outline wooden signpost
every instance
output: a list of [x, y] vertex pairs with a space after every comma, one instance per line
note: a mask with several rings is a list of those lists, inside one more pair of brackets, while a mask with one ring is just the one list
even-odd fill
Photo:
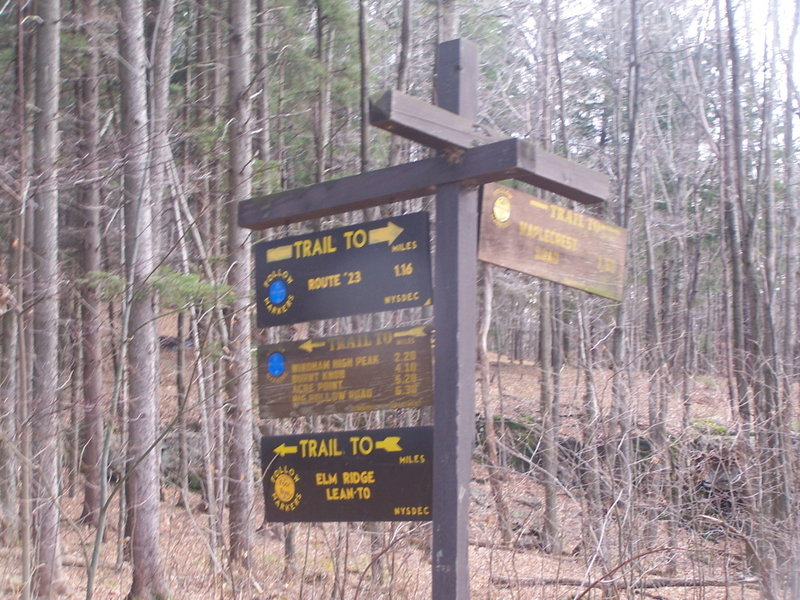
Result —
[[[512, 178], [582, 203], [601, 203], [608, 193], [608, 180], [604, 175], [538, 149], [530, 143], [485, 130], [475, 124], [478, 74], [477, 49], [464, 39], [440, 43], [436, 57], [435, 106], [394, 91], [384, 94], [372, 104], [371, 123], [439, 150], [437, 157], [246, 200], [239, 204], [239, 226], [260, 229], [436, 193], [436, 251], [434, 259], [434, 431], [432, 447], [409, 454], [425, 457], [424, 464], [433, 469], [431, 502], [414, 498], [384, 500], [367, 512], [346, 508], [378, 495], [379, 483], [391, 481], [370, 460], [353, 467], [337, 464], [349, 441], [329, 434], [261, 441], [265, 467], [278, 465], [278, 459], [297, 460], [277, 474], [273, 469], [265, 483], [265, 500], [284, 514], [299, 511], [304, 499], [316, 494], [323, 498], [303, 520], [387, 519], [400, 521], [423, 516], [433, 520], [431, 597], [441, 600], [462, 600], [469, 597], [468, 528], [470, 472], [474, 426], [474, 392], [476, 321], [476, 290], [479, 213], [478, 186]], [[327, 394], [347, 388], [361, 390], [354, 395], [368, 395], [354, 371], [335, 372], [333, 356], [317, 361], [298, 357], [298, 348], [283, 344], [263, 348], [259, 360], [261, 391], [268, 397], [272, 391], [283, 397], [267, 410], [267, 414], [319, 414], [342, 397]], [[538, 217], [526, 216], [514, 235], [522, 250], [504, 248], [495, 238], [494, 249], [484, 256], [501, 264], [505, 254], [520, 252], [528, 259], [507, 266], [531, 273], [526, 262], [564, 261], [564, 265], [577, 264], [567, 250], [566, 236], [577, 237], [558, 226], [532, 222]], [[311, 279], [345, 273], [339, 262], [331, 261], [310, 275], [298, 264], [296, 273], [306, 282], [297, 294], [317, 292], [308, 288]], [[295, 260], [295, 239], [286, 239], [261, 247], [260, 252], [282, 247], [283, 260]], [[380, 354], [373, 374], [384, 380], [401, 363]], [[342, 491], [345, 473], [357, 473], [360, 482], [369, 482], [369, 492]], [[602, 287], [591, 282], [581, 288], [616, 298], [622, 293], [616, 280]], [[618, 256], [618, 240], [595, 255], [610, 261]], [[338, 254], [338, 244], [319, 241], [320, 256]], [[509, 206], [507, 219], [498, 205], [496, 220], [510, 222], [510, 215], [525, 214]], [[256, 284], [269, 291], [269, 273], [260, 270]], [[566, 214], [549, 208], [538, 216], [558, 219]], [[590, 238], [601, 231], [593, 225], [579, 234]], [[280, 283], [271, 301], [286, 301]], [[291, 364], [304, 365], [293, 373], [309, 375], [292, 381]], [[571, 227], [579, 226], [582, 217], [560, 219]], [[307, 340], [302, 344], [324, 344], [332, 352], [328, 340]], [[356, 357], [373, 357], [373, 351], [352, 354], [354, 370]], [[350, 432], [376, 439], [384, 433]], [[378, 269], [393, 269], [391, 262], [378, 261]], [[614, 264], [615, 277], [622, 272], [622, 261]], [[516, 203], [517, 192], [508, 192], [509, 202]], [[419, 483], [427, 485], [429, 475], [421, 473]], [[297, 312], [293, 318], [320, 318]], [[395, 389], [386, 397], [403, 398]], [[426, 367], [419, 362], [416, 373], [423, 373]], [[417, 381], [426, 388], [427, 378], [421, 377]], [[385, 305], [362, 310], [386, 310]], [[318, 382], [331, 381], [331, 385], [316, 386]], [[384, 397], [375, 387], [372, 395]], [[535, 226], [552, 232], [542, 234]]]
[[[434, 307], [434, 321], [437, 334], [434, 375], [434, 469], [432, 555], [432, 598], [469, 598], [469, 570], [468, 563], [469, 541], [469, 516], [472, 446], [474, 439], [474, 409], [477, 271], [476, 254], [478, 214], [478, 189], [453, 182], [439, 186], [436, 191], [436, 224], [437, 246], [434, 275], [437, 298]], [[475, 45], [459, 39], [439, 45], [436, 61], [435, 93], [439, 106], [473, 121], [477, 114], [478, 55]]]

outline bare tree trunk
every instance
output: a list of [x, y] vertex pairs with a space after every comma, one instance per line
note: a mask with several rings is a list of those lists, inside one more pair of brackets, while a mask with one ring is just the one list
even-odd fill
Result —
[[[620, 501], [615, 506], [620, 557], [634, 556], [637, 537], [628, 535], [631, 525], [634, 492], [632, 466], [633, 455], [631, 438], [633, 427], [629, 402], [630, 396], [630, 360], [632, 355], [627, 302], [623, 299], [616, 307], [615, 322], [612, 332], [612, 350], [613, 362], [611, 419], [616, 429], [613, 435], [615, 449], [609, 456], [615, 483], [619, 488]], [[627, 229], [633, 210], [633, 183], [634, 161], [638, 128], [640, 82], [640, 66], [638, 52], [638, 15], [637, 0], [628, 0], [630, 29], [627, 54], [623, 57], [628, 67], [627, 82], [626, 106], [622, 107], [622, 97], [618, 97], [616, 108], [620, 126], [625, 125], [627, 139], [623, 147], [621, 131], [617, 133], [620, 146], [618, 150], [621, 201], [617, 208], [617, 223]], [[631, 255], [630, 246], [627, 251]]]
[[[784, 393], [787, 389], [784, 383], [785, 372], [781, 359], [776, 323], [778, 307], [777, 297], [779, 284], [777, 273], [776, 210], [774, 160], [772, 141], [775, 137], [773, 123], [773, 100], [777, 80], [776, 49], [768, 50], [769, 71], [763, 97], [763, 166], [765, 190], [764, 197], [764, 212], [765, 242], [763, 262], [765, 293], [756, 295], [756, 308], [762, 316], [762, 330], [759, 342], [760, 354], [758, 358], [761, 402], [759, 402], [760, 421], [763, 422], [762, 447], [766, 469], [765, 478], [768, 504], [767, 511], [778, 523], [785, 525], [789, 510], [790, 480], [782, 470], [790, 459], [790, 442], [784, 445], [783, 440], [788, 438], [789, 397]], [[770, 18], [773, 24], [774, 40], [778, 43], [778, 20], [776, 0], [770, 0]], [[779, 564], [787, 555], [788, 547], [782, 545], [789, 540], [778, 540], [775, 550]], [[757, 281], [751, 281], [751, 285], [757, 285]]]
[[794, 190], [794, 174], [793, 121], [796, 108], [796, 85], [794, 79], [795, 54], [794, 50], [800, 24], [800, 0], [795, 0], [792, 27], [786, 52], [786, 98], [784, 110], [784, 186], [787, 196], [784, 215], [787, 232], [784, 238], [785, 270], [784, 300], [785, 310], [783, 354], [787, 373], [794, 378], [798, 372], [793, 349], [797, 327], [797, 305], [798, 301], [794, 292], [796, 277], [796, 267], [798, 260], [798, 249], [797, 245], [798, 223], [796, 194]]
[[[674, 303], [667, 297], [671, 295], [671, 288], [678, 286], [672, 282], [661, 286], [661, 296], [654, 276], [659, 270], [656, 264], [655, 245], [650, 223], [652, 210], [649, 206], [643, 220], [645, 243], [647, 282], [647, 311], [645, 332], [646, 352], [646, 365], [648, 377], [648, 431], [653, 443], [653, 455], [659, 457], [647, 466], [647, 470], [637, 488], [642, 491], [641, 503], [645, 506], [646, 516], [643, 539], [649, 548], [656, 543], [659, 525], [658, 514], [662, 507], [662, 500], [666, 494], [669, 501], [669, 482], [667, 478], [668, 470], [662, 467], [669, 464], [667, 429], [668, 394], [666, 388], [670, 379], [668, 358], [665, 354], [662, 318], [659, 314], [658, 306], [670, 306]], [[669, 263], [661, 268], [670, 273], [675, 270], [675, 263]]]
[[81, 336], [81, 302], [79, 293], [69, 293], [68, 298], [68, 314], [62, 314], [62, 319], [77, 325], [69, 327], [61, 339], [62, 349], [60, 356], [60, 372], [71, 372], [72, 376], [68, 378], [69, 392], [62, 388], [62, 394], [67, 397], [61, 399], [59, 411], [70, 416], [66, 431], [66, 435], [62, 442], [64, 457], [61, 462], [66, 468], [66, 472], [62, 477], [62, 487], [70, 498], [74, 497], [80, 472], [81, 452], [81, 426], [83, 421], [81, 403], [82, 397], [83, 381], [82, 373], [80, 367], [85, 363]]
[[32, 249], [34, 271], [33, 350], [35, 357], [32, 384], [31, 424], [32, 428], [33, 474], [32, 483], [34, 548], [33, 595], [38, 598], [52, 598], [58, 591], [62, 575], [59, 543], [58, 482], [58, 412], [57, 408], [58, 378], [59, 269], [58, 264], [58, 119], [60, 72], [60, 2], [55, 0], [39, 4], [39, 25], [36, 38], [36, 74], [33, 152], [33, 165], [35, 181], [33, 242]]
[[316, 151], [316, 182], [322, 182], [329, 166], [331, 135], [331, 68], [333, 48], [331, 26], [321, 0], [316, 0], [316, 28], [317, 58], [320, 68], [319, 87], [316, 105], [315, 133]]
[[[82, 7], [83, 26], [87, 42], [86, 60], [81, 87], [81, 96], [78, 109], [83, 135], [79, 148], [83, 160], [84, 178], [87, 183], [80, 190], [84, 219], [84, 244], [82, 258], [82, 269], [84, 276], [101, 270], [100, 191], [100, 175], [98, 151], [99, 139], [99, 52], [97, 34], [98, 0], [84, 0]], [[100, 503], [101, 454], [103, 441], [102, 404], [102, 370], [101, 303], [95, 287], [88, 283], [81, 288], [82, 303], [81, 308], [83, 353], [84, 357], [83, 378], [82, 469], [85, 477], [83, 506], [80, 520], [88, 525], [97, 526]]]
[[[270, 124], [269, 91], [268, 87], [269, 79], [267, 69], [267, 56], [268, 50], [267, 37], [269, 24], [267, 2], [263, 0], [256, 0], [255, 31], [255, 75], [254, 79], [257, 97], [255, 102], [257, 113], [257, 124], [255, 136], [255, 145], [257, 149], [259, 158], [265, 163], [269, 163], [272, 159], [270, 135], [271, 128]], [[272, 173], [274, 169], [271, 164], [264, 166]], [[270, 182], [274, 179], [270, 176]]]
[[[410, 0], [401, 0], [401, 17], [400, 40], [398, 55], [398, 62], [396, 84], [396, 89], [402, 91], [406, 91], [408, 72], [408, 59], [410, 48]], [[393, 165], [398, 164], [400, 157], [400, 153], [404, 143], [402, 136], [392, 135], [390, 142], [389, 157], [388, 161], [389, 165]]]
[[[683, 328], [682, 377], [682, 415], [681, 422], [684, 429], [689, 426], [691, 414], [690, 389], [690, 376], [696, 367], [694, 357], [695, 353], [694, 308], [697, 295], [701, 250], [701, 243], [695, 239], [691, 239], [687, 244], [687, 254], [690, 254], [685, 261], [690, 271], [685, 292]], [[700, 225], [694, 224], [694, 231], [698, 231]], [[693, 220], [698, 219], [695, 213]]]
[[[219, 387], [217, 365], [201, 357], [198, 391], [200, 395], [200, 415], [204, 462], [204, 481], [208, 515], [208, 528], [209, 557], [215, 578], [222, 574], [219, 552], [224, 536], [224, 485], [226, 473], [222, 467], [223, 440], [220, 434], [221, 407], [224, 403], [224, 394], [218, 393]], [[202, 76], [198, 78], [198, 96], [206, 99], [195, 117], [205, 126], [213, 129], [221, 127], [227, 112], [225, 105], [222, 73], [223, 51], [221, 24], [225, 21], [217, 3], [201, 0], [197, 7], [198, 13], [207, 17], [198, 20], [197, 52], [200, 63], [203, 67]], [[216, 200], [224, 195], [224, 139], [214, 139], [211, 155], [203, 159], [203, 171], [212, 174], [200, 185], [198, 213], [198, 237], [205, 241], [205, 256], [221, 256], [227, 254], [226, 237], [222, 232], [223, 211], [227, 209], [227, 204]], [[225, 338], [227, 334], [224, 321], [220, 320], [209, 326], [209, 342], [228, 347]], [[192, 335], [196, 348], [200, 348], [200, 326], [195, 315], [191, 323]], [[211, 279], [220, 280], [224, 277], [209, 269]], [[188, 257], [184, 254], [184, 271], [189, 270]]]
[[666, 416], [661, 412], [662, 379], [665, 375], [666, 361], [662, 345], [661, 322], [658, 311], [659, 301], [658, 287], [655, 280], [657, 269], [649, 215], [644, 215], [644, 221], [643, 225], [646, 249], [647, 311], [645, 332], [647, 348], [647, 363], [649, 382], [648, 405], [649, 427], [657, 446], [661, 448], [666, 440]]
[[587, 522], [588, 540], [584, 539], [588, 562], [593, 561], [589, 551], [588, 541], [592, 543], [592, 555], [597, 555], [602, 566], [606, 567], [606, 554], [602, 529], [603, 511], [600, 464], [597, 448], [601, 433], [599, 421], [600, 413], [594, 377], [594, 363], [591, 350], [591, 337], [585, 314], [586, 310], [586, 302], [578, 311], [579, 343], [579, 354], [580, 366], [586, 379], [581, 416], [584, 452], [585, 454], [582, 481], [586, 491]]
[[[543, 538], [545, 551], [558, 555], [562, 548], [562, 537], [558, 515], [559, 461], [558, 451], [560, 388], [560, 366], [561, 354], [559, 330], [556, 324], [556, 311], [559, 305], [558, 294], [554, 285], [543, 281], [539, 295], [540, 300], [539, 347], [538, 357], [540, 368], [540, 405], [542, 425], [542, 436], [540, 442], [544, 475], [543, 483], [545, 500]], [[553, 87], [555, 71], [553, 67], [553, 30], [550, 18], [550, 4], [548, 0], [543, 0], [537, 4], [537, 17], [540, 21], [537, 31], [537, 46], [543, 57], [537, 64], [537, 88], [538, 122], [533, 128], [540, 144], [551, 150], [553, 146], [552, 124], [553, 118]]]
[[455, 0], [437, 0], [438, 18], [438, 43], [440, 43], [457, 37], [459, 32], [459, 17]]
[[553, 325], [553, 314], [551, 298], [552, 284], [545, 282], [540, 295], [540, 339], [539, 354], [540, 376], [540, 398], [542, 429], [540, 444], [543, 460], [545, 505], [544, 514], [543, 541], [546, 551], [556, 555], [561, 553], [561, 539], [558, 512], [558, 451], [557, 440], [558, 418], [558, 404], [553, 385]]
[[[759, 472], [745, 478], [744, 488], [754, 493], [747, 493], [751, 515], [745, 531], [750, 563], [759, 575], [762, 595], [767, 598], [776, 598], [778, 593], [777, 566], [789, 549], [778, 533], [785, 524], [787, 488], [782, 487], [787, 483], [781, 471], [781, 451], [782, 417], [779, 375], [770, 288], [772, 284], [767, 278], [765, 286], [755, 262], [755, 222], [761, 217], [765, 225], [765, 261], [763, 266], [766, 276], [774, 272], [773, 212], [771, 190], [767, 190], [763, 215], [759, 215], [758, 197], [753, 195], [752, 208], [748, 206], [748, 199], [744, 149], [745, 144], [740, 65], [732, 0], [725, 0], [725, 14], [727, 23], [728, 57], [731, 73], [730, 116], [731, 122], [729, 148], [732, 154], [734, 175], [728, 232], [733, 273], [740, 271], [744, 319], [747, 326], [742, 353], [747, 371], [743, 374], [753, 391], [752, 418], [752, 426], [758, 441], [757, 449], [745, 442], [746, 451], [758, 462]], [[769, 133], [771, 115], [770, 92], [766, 91], [764, 122]], [[767, 185], [772, 185], [771, 165], [765, 165]], [[770, 135], [767, 147], [773, 142]], [[743, 398], [738, 398], [741, 408]], [[771, 160], [768, 153], [766, 163]]]
[[[794, 69], [795, 59], [794, 50], [800, 24], [800, 0], [795, 0], [792, 26], [786, 53], [786, 99], [784, 117], [784, 188], [787, 194], [785, 211], [786, 231], [784, 238], [784, 254], [785, 258], [784, 283], [784, 340], [781, 350], [785, 372], [784, 385], [788, 388], [783, 391], [788, 395], [790, 387], [797, 374], [797, 366], [794, 354], [797, 312], [797, 299], [793, 290], [795, 289], [798, 247], [797, 234], [797, 205], [794, 190], [794, 173], [793, 124], [796, 94], [794, 78]], [[796, 499], [789, 512], [790, 550], [787, 557], [788, 585], [790, 597], [800, 597], [800, 524], [798, 520], [798, 507]], [[784, 468], [787, 482], [793, 481], [797, 486], [797, 459], [792, 457], [792, 452], [784, 453]]]
[[359, 30], [360, 82], [360, 111], [361, 115], [360, 128], [360, 154], [361, 172], [369, 171], [369, 93], [368, 89], [369, 75], [369, 47], [367, 17], [367, 0], [359, 0], [358, 18]]
[[[212, 403], [207, 390], [210, 385], [209, 368], [202, 351], [199, 310], [193, 306], [190, 310], [189, 328], [192, 344], [195, 349], [196, 390], [200, 422], [201, 447], [203, 459], [203, 480], [208, 517], [207, 540], [210, 564], [213, 570], [213, 576], [218, 577], [221, 572], [220, 562], [217, 553], [220, 536], [220, 525], [218, 517], [214, 456], [215, 449], [212, 440], [210, 408]], [[173, 211], [176, 217], [180, 253], [183, 273], [190, 272], [189, 256], [186, 229], [190, 227], [196, 238], [196, 244], [201, 250], [204, 260], [207, 260], [207, 253], [199, 234], [200, 225], [195, 222], [184, 223], [184, 211], [188, 212], [187, 208], [181, 209], [183, 199], [179, 194], [173, 198], [175, 207]], [[181, 381], [177, 382], [179, 401], [179, 409], [185, 418], [185, 403], [187, 399], [183, 390], [182, 374], [184, 370], [182, 346], [178, 354], [178, 370]], [[178, 327], [180, 341], [186, 340], [184, 320], [179, 314]], [[187, 455], [185, 440], [181, 440], [182, 454]], [[187, 478], [185, 471], [181, 479]], [[188, 493], [184, 492], [184, 502]]]
[[253, 421], [251, 396], [252, 372], [250, 345], [251, 328], [249, 311], [251, 259], [249, 232], [237, 226], [237, 203], [251, 196], [252, 135], [250, 90], [251, 76], [251, 11], [249, 0], [230, 0], [229, 83], [230, 145], [229, 254], [230, 258], [229, 279], [234, 299], [231, 312], [229, 337], [230, 359], [226, 376], [229, 399], [228, 430], [230, 437], [228, 449], [230, 514], [230, 558], [249, 565], [253, 539]]
[[[732, 334], [732, 357], [736, 395], [735, 399], [744, 432], [749, 433], [752, 422], [747, 374], [745, 317], [744, 276], [742, 270], [742, 244], [741, 219], [737, 202], [740, 170], [738, 166], [737, 152], [734, 147], [734, 140], [738, 131], [731, 125], [739, 120], [733, 115], [736, 109], [730, 109], [728, 102], [729, 95], [726, 88], [727, 64], [723, 52], [721, 17], [717, 15], [717, 26], [720, 39], [719, 48], [720, 84], [724, 101], [721, 115], [723, 124], [723, 189], [725, 228], [731, 273], [731, 310], [730, 323]], [[731, 69], [738, 69], [738, 59], [731, 64]], [[730, 33], [731, 42], [735, 48], [734, 33]], [[734, 89], [738, 84], [738, 73], [733, 84]]]
[[[30, 299], [30, 253], [28, 249], [30, 232], [32, 228], [29, 207], [29, 176], [31, 168], [31, 158], [28, 112], [26, 108], [32, 104], [32, 79], [34, 71], [28, 59], [33, 56], [34, 36], [26, 34], [25, 24], [29, 17], [30, 6], [18, 6], [17, 11], [15, 59], [15, 96], [14, 101], [16, 133], [18, 138], [19, 167], [18, 184], [19, 213], [16, 224], [11, 256], [12, 264], [10, 275], [14, 275], [17, 315], [17, 350], [18, 366], [17, 389], [18, 393], [17, 410], [18, 423], [28, 423], [30, 412], [30, 374], [32, 363], [29, 320], [22, 308], [24, 302]], [[31, 474], [32, 470], [31, 427], [22, 427], [20, 434], [20, 487], [18, 496], [20, 505], [22, 600], [30, 600], [32, 593], [32, 507]]]
[[[21, 286], [20, 258], [22, 251], [22, 225], [24, 185], [20, 185], [16, 204], [12, 205], [18, 215], [11, 221], [11, 234], [4, 250], [9, 256], [6, 266], [5, 280], [8, 284], [0, 284], [0, 545], [5, 546], [17, 544], [20, 534], [20, 506], [17, 500], [19, 491], [19, 474], [21, 447], [17, 438], [18, 431], [17, 422], [22, 419], [21, 402], [23, 396], [19, 374], [20, 360], [19, 334]], [[25, 136], [18, 132], [20, 156], [24, 156]], [[23, 129], [24, 115], [20, 109], [18, 113], [21, 119], [20, 129]], [[15, 103], [22, 104], [20, 96], [15, 96]], [[23, 559], [27, 566], [27, 552], [23, 552]], [[21, 168], [20, 173], [23, 178], [26, 171]]]
[[150, 107], [150, 138], [151, 142], [150, 161], [150, 174], [151, 202], [153, 207], [154, 229], [156, 233], [153, 237], [154, 247], [154, 258], [160, 263], [164, 249], [160, 246], [169, 239], [166, 219], [170, 203], [163, 200], [167, 178], [167, 168], [171, 155], [168, 136], [171, 114], [169, 103], [169, 85], [172, 72], [171, 66], [174, 13], [174, 0], [154, 0], [150, 12], [155, 20], [150, 39]]
[[18, 305], [13, 291], [10, 287], [0, 284], [0, 545], [6, 546], [16, 542], [19, 535], [19, 508], [17, 503], [18, 465], [15, 443], [17, 431], [16, 423], [17, 409], [16, 402], [18, 386], [17, 368], [18, 360]]
[[185, 382], [186, 362], [186, 345], [187, 341], [186, 328], [186, 311], [180, 310], [177, 315], [177, 328], [176, 371], [175, 384], [176, 388], [178, 419], [179, 474], [179, 483], [180, 497], [177, 505], [189, 508], [190, 504], [189, 495], [189, 452], [187, 430], [187, 420], [186, 415], [188, 390]]
[[479, 356], [481, 388], [485, 428], [485, 441], [487, 453], [486, 457], [489, 476], [489, 483], [496, 506], [501, 539], [504, 544], [510, 543], [512, 530], [508, 507], [503, 493], [501, 473], [499, 467], [497, 440], [497, 434], [495, 429], [494, 414], [489, 403], [490, 373], [490, 366], [488, 352], [488, 338], [491, 325], [493, 297], [493, 283], [492, 266], [483, 263], [479, 268], [483, 275], [483, 307], [480, 318], [479, 343]]
[[146, 56], [144, 40], [143, 4], [136, 0], [121, 0], [120, 6], [119, 38], [120, 42], [120, 73], [122, 109], [121, 113], [124, 189], [125, 235], [125, 261], [130, 300], [129, 389], [128, 419], [129, 425], [127, 499], [130, 514], [131, 550], [133, 573], [129, 599], [165, 599], [168, 595], [161, 562], [159, 520], [159, 469], [155, 445], [157, 425], [159, 375], [158, 371], [159, 349], [155, 320], [156, 310], [155, 294], [148, 282], [154, 269], [153, 212], [149, 174], [149, 149], [146, 89]]
[[[618, 210], [619, 215], [618, 222], [622, 227], [628, 227], [631, 213], [633, 200], [632, 187], [633, 161], [636, 141], [639, 106], [639, 73], [638, 50], [637, 9], [636, 0], [630, 0], [630, 19], [631, 23], [627, 102], [627, 144], [625, 148], [624, 161], [621, 167], [621, 196], [622, 202]], [[627, 364], [627, 350], [625, 342], [625, 322], [627, 318], [626, 304], [624, 300], [617, 305], [615, 321], [612, 337], [614, 368], [612, 383], [613, 406], [612, 415], [616, 422], [623, 440], [621, 447], [624, 461], [629, 461], [630, 455], [628, 438], [631, 430], [631, 425], [627, 410], [628, 385], [624, 380], [628, 371]]]

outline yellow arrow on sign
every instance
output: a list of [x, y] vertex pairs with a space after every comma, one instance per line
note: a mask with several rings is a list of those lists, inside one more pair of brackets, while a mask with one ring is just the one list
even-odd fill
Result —
[[292, 246], [293, 245], [289, 244], [268, 249], [266, 253], [266, 262], [273, 262], [292, 258]]
[[392, 244], [404, 230], [403, 228], [398, 226], [391, 222], [388, 222], [386, 226], [377, 228], [369, 231], [368, 234], [368, 240], [369, 244], [373, 244], [386, 242], [388, 244]]
[[529, 205], [533, 206], [542, 210], [548, 211], [549, 209], [549, 204], [546, 203], [538, 200], [534, 198], [529, 200]]
[[285, 443], [283, 443], [274, 449], [274, 453], [275, 453], [283, 457], [288, 454], [295, 454], [299, 451], [297, 446], [290, 446]]
[[387, 436], [384, 440], [375, 442], [375, 449], [382, 449], [388, 452], [398, 452], [403, 451], [399, 444], [400, 438], [399, 436]]
[[425, 326], [421, 326], [402, 331], [394, 332], [393, 337], [404, 337], [408, 336], [415, 337], [424, 337], [426, 334], [425, 330]]
[[298, 346], [298, 347], [306, 352], [310, 353], [316, 348], [323, 347], [327, 344], [324, 342], [315, 342], [310, 339]]

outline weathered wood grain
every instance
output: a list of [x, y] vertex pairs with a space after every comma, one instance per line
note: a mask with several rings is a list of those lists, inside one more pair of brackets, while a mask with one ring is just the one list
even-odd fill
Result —
[[440, 156], [325, 182], [301, 188], [248, 199], [240, 203], [238, 209], [238, 224], [245, 228], [260, 229], [353, 210], [368, 208], [430, 194], [435, 191], [436, 186], [457, 182], [465, 186], [482, 184], [505, 179], [516, 179], [580, 202], [592, 204], [604, 201], [609, 189], [608, 178], [600, 173], [536, 148], [528, 142], [513, 138], [465, 150], [460, 156]]
[[465, 149], [503, 140], [509, 137], [497, 132], [491, 131], [477, 125], [469, 119], [396, 90], [390, 90], [370, 100], [370, 123], [374, 126], [440, 151], [450, 151], [454, 148]]

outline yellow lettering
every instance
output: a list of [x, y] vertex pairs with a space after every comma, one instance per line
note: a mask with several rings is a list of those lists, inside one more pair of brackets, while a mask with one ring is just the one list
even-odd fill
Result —
[[348, 400], [365, 400], [373, 398], [373, 388], [358, 388], [349, 390], [348, 391]]
[[374, 448], [374, 440], [369, 436], [351, 436], [349, 440], [351, 444], [351, 455], [370, 455]]
[[553, 230], [546, 229], [538, 225], [534, 225], [520, 220], [519, 225], [519, 234], [534, 239], [542, 243], [555, 246], [566, 250], [573, 251], [577, 249], [578, 242], [578, 238], [573, 237]]
[[418, 245], [416, 240], [412, 240], [401, 244], [396, 244], [391, 247], [391, 252], [402, 252], [417, 249]]
[[355, 366], [368, 366], [375, 365], [379, 364], [379, 355], [366, 355], [364, 356], [357, 356], [355, 359]]
[[374, 471], [362, 471], [342, 472], [342, 481], [343, 485], [373, 484], [375, 483]]
[[342, 391], [333, 391], [329, 392], [318, 392], [312, 393], [307, 396], [309, 402], [321, 403], [342, 401], [346, 399], [346, 392]]
[[344, 232], [345, 244], [345, 248], [348, 250], [354, 248], [361, 248], [366, 244], [368, 237], [366, 231], [363, 229], [356, 229], [356, 230]]
[[534, 250], [534, 259], [542, 261], [547, 263], [556, 265], [560, 263], [560, 256], [557, 251], [539, 246], [536, 246]]
[[294, 255], [297, 258], [304, 258], [316, 256], [322, 254], [328, 254], [335, 253], [337, 250], [333, 243], [333, 236], [329, 235], [324, 235], [313, 240], [305, 239], [293, 241]]
[[368, 500], [371, 496], [371, 489], [367, 487], [333, 487], [325, 489], [326, 500]]
[[309, 383], [317, 381], [319, 377], [319, 373], [315, 372], [310, 373], [306, 373], [292, 374], [291, 379], [291, 383]]
[[394, 507], [394, 516], [428, 516], [431, 514], [429, 506], [400, 506], [398, 507]]
[[322, 373], [322, 381], [329, 381], [343, 379], [347, 373], [344, 369], [333, 369], [335, 370], [326, 371]]
[[385, 304], [391, 304], [411, 302], [418, 302], [420, 297], [418, 291], [405, 293], [385, 296], [384, 301]]
[[316, 453], [317, 441], [312, 439], [301, 439], [299, 443], [301, 451], [301, 457], [315, 457]]
[[426, 458], [425, 455], [419, 454], [412, 455], [400, 456], [398, 460], [400, 464], [422, 464], [426, 462]]
[[342, 286], [341, 277], [339, 273], [330, 275], [308, 279], [308, 290], [314, 290]]
[[368, 334], [356, 334], [355, 335], [332, 338], [328, 341], [328, 346], [331, 351], [337, 351], [347, 349], [355, 349], [365, 347], [371, 347], [373, 344], [372, 340]]
[[333, 485], [338, 485], [338, 473], [315, 473], [315, 479], [316, 485], [320, 486]]
[[335, 391], [340, 389], [342, 385], [343, 381], [325, 381], [316, 383], [316, 391]]
[[319, 445], [319, 449], [318, 454], [317, 456], [321, 457], [325, 457], [330, 455], [329, 452], [329, 446], [326, 442], [325, 440], [322, 440]]
[[292, 363], [291, 366], [291, 372], [294, 373], [301, 372], [318, 371], [330, 369], [332, 363], [328, 360], [323, 360], [321, 361], [315, 361]]

